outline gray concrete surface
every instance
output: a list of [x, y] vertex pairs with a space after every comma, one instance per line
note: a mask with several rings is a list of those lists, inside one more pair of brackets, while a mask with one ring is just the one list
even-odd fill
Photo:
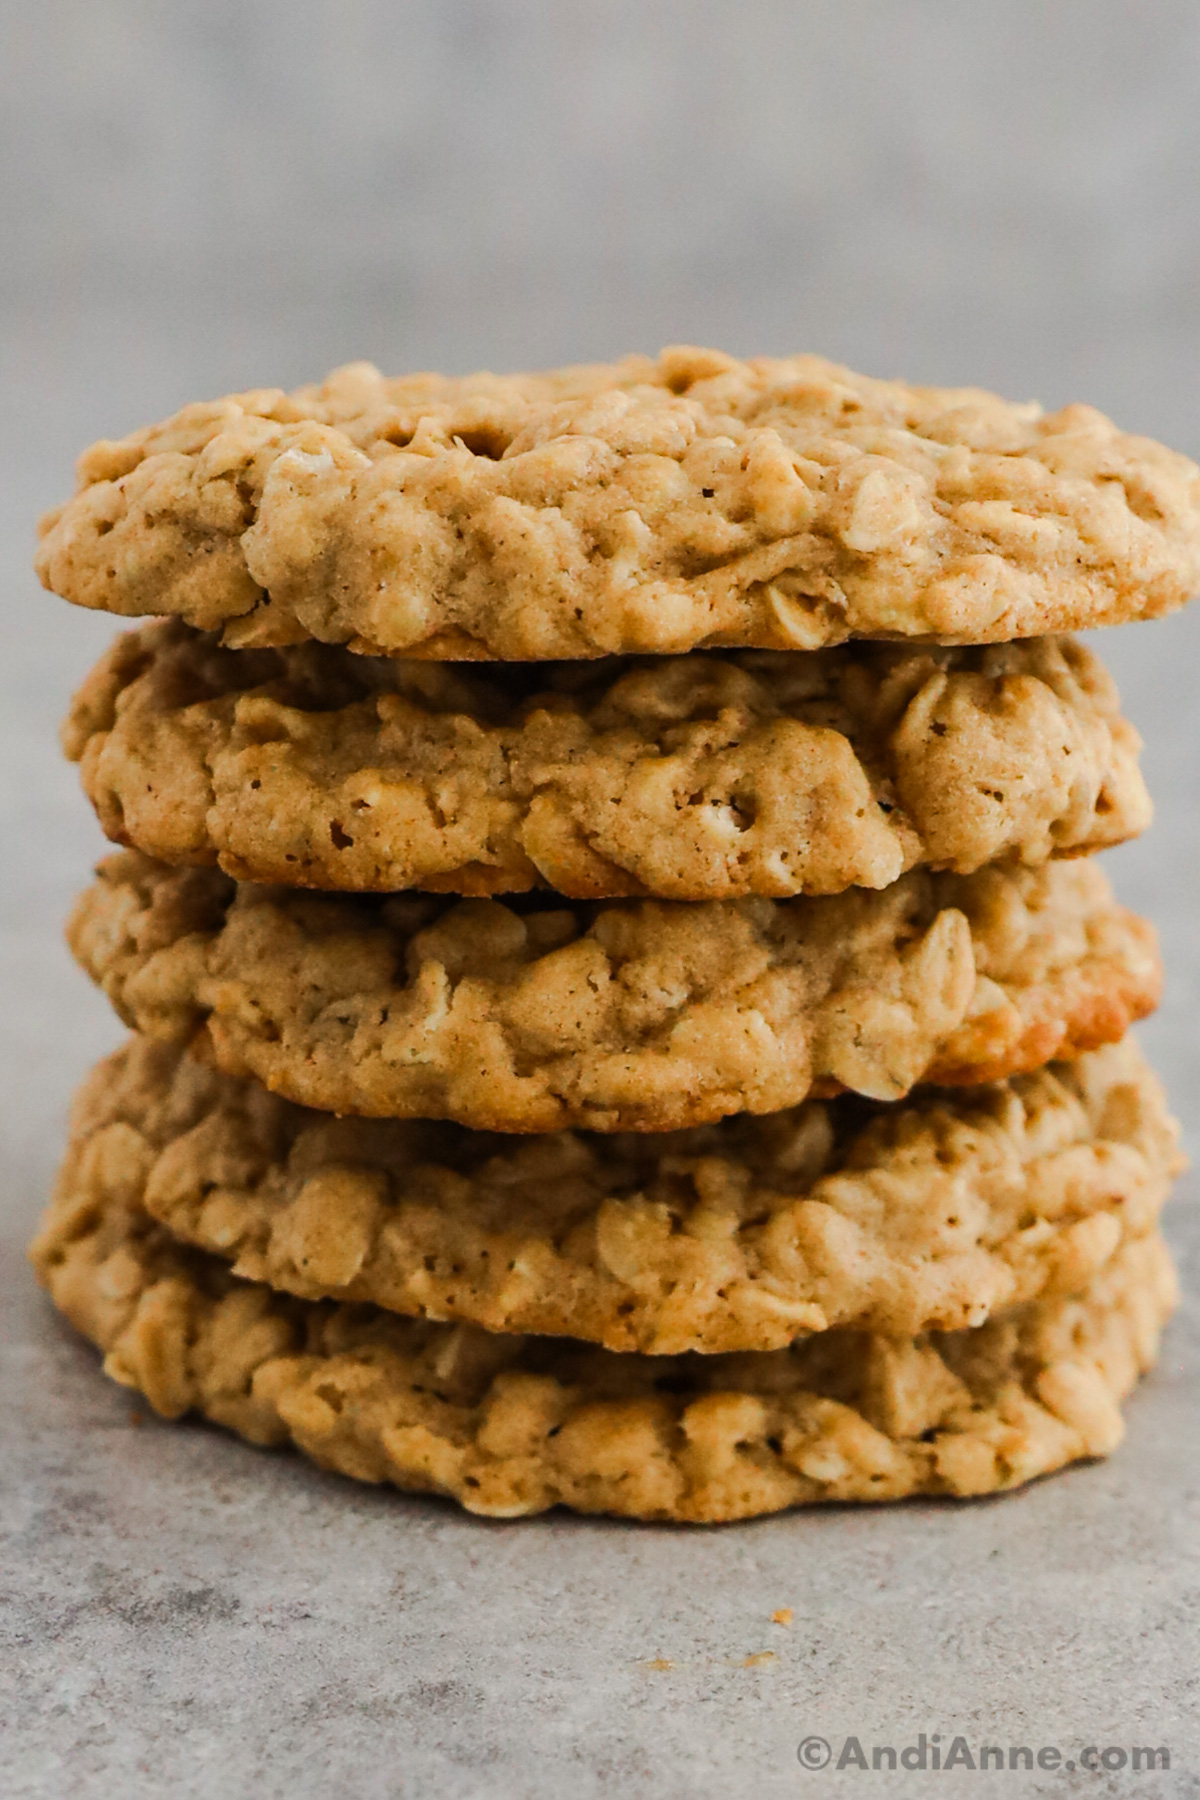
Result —
[[[0, 809], [3, 819], [0, 1046], [0, 1358], [0, 1796], [641, 1796], [1200, 1794], [1196, 1659], [1200, 1543], [1195, 1456], [1200, 1335], [1194, 1299], [1171, 1329], [1163, 1365], [1129, 1406], [1129, 1439], [1114, 1459], [994, 1503], [798, 1515], [725, 1531], [684, 1532], [560, 1519], [496, 1525], [344, 1483], [200, 1429], [147, 1422], [43, 1303], [21, 1255], [57, 1159], [69, 1089], [120, 1032], [60, 947], [60, 919], [101, 845], [53, 739], [66, 694], [113, 629], [41, 595], [28, 571], [33, 516], [65, 493], [71, 457], [86, 443], [230, 386], [301, 380], [353, 355], [391, 366], [516, 366], [698, 338], [744, 351], [815, 347], [875, 371], [1095, 402], [1128, 424], [1200, 453], [1200, 12], [1186, 0], [1017, 0], [993, 9], [916, 0], [798, 4], [757, 0], [539, 0], [137, 5], [0, 2], [0, 457]], [[1109, 859], [1124, 896], [1160, 922], [1171, 978], [1165, 1007], [1142, 1033], [1200, 1147], [1199, 609], [1167, 623], [1109, 633], [1101, 643], [1146, 740], [1157, 827]], [[813, 1773], [795, 1758], [804, 1736], [905, 1746], [921, 1731], [1009, 1745], [1170, 1745], [1170, 1773]], [[1170, 1221], [1196, 1291], [1200, 1244], [1190, 1179]]]

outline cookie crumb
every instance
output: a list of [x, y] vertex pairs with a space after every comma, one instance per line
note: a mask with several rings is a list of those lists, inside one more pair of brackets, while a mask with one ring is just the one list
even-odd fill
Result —
[[785, 1607], [775, 1610], [771, 1615], [772, 1623], [789, 1628], [793, 1621], [793, 1609], [789, 1607]]

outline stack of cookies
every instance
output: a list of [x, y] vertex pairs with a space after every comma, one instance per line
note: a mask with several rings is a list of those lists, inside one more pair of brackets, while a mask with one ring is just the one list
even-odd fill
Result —
[[259, 1444], [293, 1443], [324, 1466], [507, 1517], [551, 1507], [716, 1522], [814, 1501], [993, 1492], [1115, 1445], [1121, 1399], [1152, 1360], [1175, 1290], [1157, 1219], [1177, 1165], [1176, 1134], [1157, 1082], [1126, 1029], [1157, 1002], [1160, 974], [1152, 927], [1119, 906], [1092, 854], [1147, 825], [1136, 736], [1099, 661], [1065, 631], [1166, 613], [1200, 587], [1200, 470], [1080, 406], [1050, 416], [982, 394], [877, 382], [811, 357], [746, 362], [689, 348], [537, 376], [391, 379], [354, 364], [312, 389], [242, 393], [85, 453], [77, 496], [43, 524], [43, 583], [79, 605], [159, 618], [120, 637], [75, 698], [64, 736], [106, 833], [118, 845], [71, 918], [72, 950], [135, 1034], [84, 1085], [64, 1169], [32, 1257], [55, 1302], [162, 1415], [195, 1411]]

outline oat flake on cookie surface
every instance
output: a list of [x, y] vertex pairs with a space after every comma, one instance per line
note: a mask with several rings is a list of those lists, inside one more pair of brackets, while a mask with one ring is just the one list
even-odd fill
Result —
[[118, 1196], [142, 1206], [178, 1240], [217, 1254], [238, 1275], [305, 1298], [368, 1301], [402, 1314], [471, 1323], [492, 1331], [555, 1334], [650, 1354], [776, 1350], [805, 1334], [850, 1324], [894, 1337], [977, 1325], [1005, 1306], [1081, 1291], [1124, 1244], [1152, 1232], [1178, 1165], [1177, 1132], [1157, 1080], [1132, 1040], [986, 1088], [923, 1091], [892, 1107], [845, 1098], [668, 1134], [503, 1136], [440, 1123], [344, 1119], [294, 1106], [252, 1082], [218, 1074], [174, 1045], [134, 1038], [92, 1072], [75, 1101], [70, 1148], [57, 1185], [58, 1206], [80, 1213]]
[[108, 836], [170, 863], [217, 864], [236, 879], [348, 891], [423, 890], [485, 895], [547, 887], [580, 900], [642, 894], [687, 901], [882, 888], [915, 865], [969, 872], [1004, 857], [1032, 864], [1117, 843], [1145, 828], [1152, 809], [1137, 764], [1139, 736], [1121, 716], [1115, 685], [1092, 653], [1069, 636], [978, 648], [857, 645], [814, 652], [708, 652], [676, 657], [480, 667], [361, 656], [330, 646], [228, 651], [217, 638], [170, 619], [120, 636], [76, 694], [62, 737]]
[[453, 901], [415, 893], [377, 899], [238, 885], [215, 869], [174, 869], [128, 850], [108, 857], [75, 908], [68, 932], [74, 954], [131, 1026], [161, 1040], [186, 1039], [227, 1073], [253, 1076], [292, 1100], [336, 1113], [454, 1120], [475, 1128], [537, 1133], [565, 1126], [655, 1131], [707, 1122], [737, 1111], [772, 1112], [838, 1087], [893, 1101], [922, 1081], [971, 1083], [1000, 1078], [1113, 1041], [1157, 1002], [1161, 971], [1152, 927], [1117, 904], [1095, 859], [1056, 861], [1035, 869], [989, 867], [967, 877], [914, 871], [883, 890], [790, 900], [565, 902], [548, 896]]
[[370, 654], [447, 659], [554, 659], [725, 646], [807, 650], [861, 636], [979, 644], [1163, 615], [1200, 589], [1200, 472], [1191, 461], [1076, 404], [1051, 414], [974, 389], [937, 389], [871, 379], [812, 356], [740, 361], [716, 352], [676, 346], [658, 356], [528, 375], [388, 378], [359, 363], [292, 394], [266, 389], [190, 406], [163, 423], [93, 447], [80, 459], [77, 495], [43, 520], [37, 565], [43, 584], [76, 603], [125, 615], [172, 613], [237, 645], [288, 645], [310, 637]]
[[672, 1357], [621, 1355], [562, 1339], [495, 1334], [473, 1327], [404, 1319], [370, 1306], [299, 1300], [233, 1276], [219, 1259], [178, 1245], [131, 1197], [117, 1193], [75, 1205], [67, 1194], [54, 1202], [30, 1251], [39, 1277], [71, 1324], [105, 1351], [105, 1370], [168, 1418], [195, 1412], [259, 1445], [293, 1444], [321, 1466], [361, 1480], [452, 1496], [473, 1512], [509, 1519], [554, 1507], [662, 1521], [720, 1522], [813, 1502], [891, 1500], [915, 1494], [978, 1495], [1008, 1489], [1074, 1461], [1111, 1452], [1123, 1434], [1119, 1402], [1153, 1361], [1177, 1294], [1170, 1257], [1157, 1234], [1129, 1242], [1079, 1296], [1032, 1301], [968, 1330], [903, 1337], [833, 1329], [776, 1352]]

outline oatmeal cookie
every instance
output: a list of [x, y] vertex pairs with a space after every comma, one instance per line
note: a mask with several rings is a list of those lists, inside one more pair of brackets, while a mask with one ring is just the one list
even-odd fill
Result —
[[231, 651], [174, 620], [120, 637], [77, 693], [63, 736], [108, 836], [171, 863], [216, 864], [238, 879], [346, 891], [422, 890], [486, 895], [547, 886], [572, 899], [644, 895], [688, 901], [882, 888], [916, 865], [967, 873], [1004, 857], [1034, 866], [1052, 855], [1092, 851], [1134, 835], [1150, 821], [1150, 803], [1136, 763], [1140, 743], [1099, 660], [1070, 637], [967, 650], [860, 645], [811, 653], [711, 652], [685, 657], [478, 668], [365, 657], [327, 646]]
[[259, 1445], [293, 1444], [320, 1465], [361, 1480], [453, 1496], [472, 1512], [508, 1519], [553, 1507], [663, 1521], [717, 1522], [751, 1517], [814, 1501], [891, 1500], [918, 1493], [965, 1496], [1006, 1490], [1073, 1461], [1110, 1452], [1123, 1435], [1119, 1401], [1156, 1357], [1160, 1332], [1177, 1297], [1170, 1258], [1157, 1235], [1129, 1242], [1079, 1297], [1033, 1301], [973, 1329], [900, 1338], [846, 1329], [819, 1333], [786, 1350], [707, 1357], [622, 1355], [560, 1339], [491, 1334], [474, 1327], [403, 1319], [369, 1306], [300, 1300], [234, 1277], [219, 1259], [180, 1246], [132, 1200], [116, 1194], [76, 1206], [65, 1196], [55, 1203], [30, 1254], [57, 1307], [106, 1353], [105, 1370], [171, 1419], [193, 1411]]
[[353, 364], [294, 394], [262, 389], [188, 407], [163, 423], [93, 447], [80, 459], [76, 497], [44, 519], [37, 568], [44, 585], [78, 604], [126, 615], [172, 613], [237, 645], [293, 643], [308, 636], [370, 654], [447, 659], [541, 660], [728, 646], [807, 650], [861, 636], [981, 644], [1161, 615], [1200, 588], [1200, 471], [1188, 460], [1076, 404], [1052, 414], [974, 389], [940, 389], [869, 379], [815, 357], [737, 359], [678, 346], [651, 358], [530, 375], [384, 378], [368, 364]]
[[133, 851], [108, 857], [76, 907], [68, 930], [73, 951], [129, 1024], [157, 1039], [188, 1039], [227, 1073], [253, 1076], [293, 1101], [338, 1113], [454, 1120], [476, 1128], [539, 1133], [574, 1124], [600, 1130], [669, 1130], [741, 1111], [772, 1112], [838, 1087], [893, 1101], [920, 1082], [984, 1082], [1115, 1040], [1157, 1001], [1160, 973], [1152, 927], [1118, 905], [1093, 859], [956, 876], [914, 871], [882, 891], [782, 901], [564, 903], [546, 896], [451, 901], [412, 893], [377, 900], [236, 884], [215, 869], [172, 869]]
[[886, 1106], [845, 1098], [668, 1134], [503, 1136], [447, 1124], [333, 1118], [278, 1099], [256, 1083], [217, 1074], [172, 1045], [134, 1038], [94, 1070], [76, 1101], [70, 1150], [58, 1186], [61, 1208], [101, 1208], [111, 1195], [141, 1206], [177, 1239], [216, 1254], [239, 1275], [306, 1298], [368, 1301], [404, 1314], [473, 1323], [492, 1331], [560, 1335], [650, 1354], [776, 1350], [805, 1334], [848, 1325], [895, 1337], [978, 1325], [1002, 1307], [1084, 1289], [1122, 1244], [1153, 1230], [1177, 1166], [1177, 1133], [1157, 1081], [1132, 1040], [984, 1089], [922, 1090], [905, 1104]]

